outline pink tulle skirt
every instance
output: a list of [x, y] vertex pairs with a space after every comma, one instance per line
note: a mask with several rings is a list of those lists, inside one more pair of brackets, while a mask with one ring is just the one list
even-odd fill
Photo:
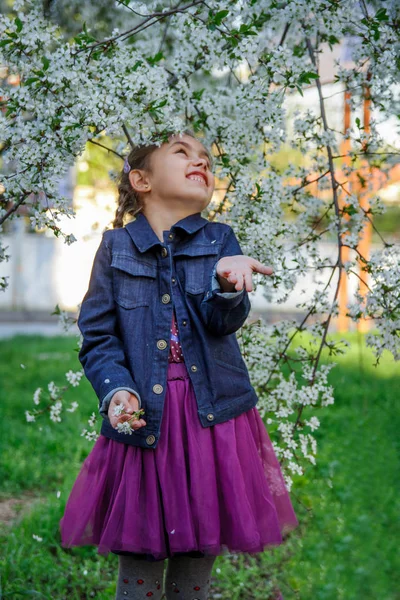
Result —
[[268, 545], [281, 545], [283, 533], [299, 525], [270, 438], [256, 407], [228, 421], [203, 429], [198, 417], [195, 393], [184, 363], [169, 363], [167, 385], [159, 443], [155, 449], [146, 449], [117, 442], [100, 435], [84, 462], [72, 489], [60, 525], [62, 546], [97, 545], [99, 554], [118, 553], [134, 553], [152, 560], [160, 560], [182, 553], [197, 553], [201, 556], [243, 552], [250, 553], [262, 552]]

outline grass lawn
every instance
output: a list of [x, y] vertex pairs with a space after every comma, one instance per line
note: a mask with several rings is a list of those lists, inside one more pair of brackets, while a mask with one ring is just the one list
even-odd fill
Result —
[[[400, 596], [399, 512], [400, 450], [400, 406], [397, 400], [400, 387], [400, 367], [387, 355], [378, 368], [374, 368], [372, 354], [361, 344], [355, 343], [352, 350], [336, 361], [339, 365], [332, 370], [329, 379], [336, 390], [335, 405], [314, 412], [321, 421], [320, 429], [314, 433], [318, 443], [317, 466], [308, 465], [305, 476], [296, 478], [292, 493], [293, 504], [301, 526], [291, 533], [285, 545], [255, 556], [241, 555], [218, 557], [214, 565], [210, 598], [225, 600], [267, 600], [270, 577], [277, 581], [285, 600], [398, 600]], [[70, 490], [82, 463], [92, 447], [80, 434], [92, 412], [97, 410], [97, 401], [90, 385], [86, 380], [68, 394], [69, 400], [79, 402], [79, 410], [55, 425], [46, 417], [35, 423], [26, 423], [24, 411], [33, 407], [32, 394], [37, 387], [45, 387], [50, 380], [64, 386], [66, 370], [79, 368], [74, 338], [44, 338], [33, 336], [17, 336], [11, 340], [0, 340], [0, 403], [2, 414], [0, 425], [0, 518], [11, 499], [21, 499], [20, 511], [13, 520], [0, 525], [1, 573], [0, 599], [17, 600], [29, 597], [51, 600], [113, 599], [115, 592], [117, 556], [100, 557], [94, 547], [75, 548], [71, 550], [61, 549], [58, 525]]]

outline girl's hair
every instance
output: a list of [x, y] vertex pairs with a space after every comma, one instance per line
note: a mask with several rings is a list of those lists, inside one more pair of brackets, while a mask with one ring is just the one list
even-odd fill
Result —
[[[138, 193], [132, 187], [129, 178], [129, 173], [125, 173], [123, 168], [117, 178], [119, 196], [117, 209], [113, 223], [113, 228], [120, 228], [124, 226], [124, 221], [127, 216], [133, 217], [143, 209], [143, 202]], [[132, 169], [138, 169], [152, 173], [150, 160], [151, 154], [159, 147], [156, 143], [148, 145], [138, 145], [133, 147], [127, 157], [127, 161]], [[163, 134], [162, 141], [167, 142], [172, 135], [177, 135], [176, 131], [168, 131]], [[196, 139], [198, 139], [192, 130], [186, 128], [182, 133]], [[213, 164], [211, 153], [206, 149], [211, 165]]]

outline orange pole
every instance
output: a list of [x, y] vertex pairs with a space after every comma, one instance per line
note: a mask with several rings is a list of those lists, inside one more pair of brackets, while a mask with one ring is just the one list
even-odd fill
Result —
[[[342, 270], [340, 277], [338, 298], [339, 312], [337, 322], [337, 328], [340, 333], [349, 331], [349, 317], [346, 316], [348, 299], [348, 281], [346, 272]], [[347, 89], [344, 94], [344, 135], [350, 130], [351, 117], [351, 113], [349, 101], [351, 96], [350, 92]], [[351, 143], [349, 138], [343, 140], [340, 146], [340, 154], [344, 155], [343, 160], [343, 165], [350, 165], [350, 159], [349, 154], [351, 147]], [[340, 258], [342, 263], [343, 263], [349, 260], [349, 247], [341, 247], [340, 252]], [[339, 206], [342, 210], [346, 202], [345, 201], [344, 193], [343, 190], [339, 197]], [[343, 216], [347, 221], [348, 219], [347, 215]], [[342, 236], [342, 241], [345, 241], [345, 237]]]
[[[368, 161], [363, 159], [360, 169], [360, 174], [365, 182], [364, 184], [360, 180], [360, 188], [359, 201], [360, 205], [366, 212], [369, 208], [369, 193], [368, 189], [364, 189], [364, 185], [368, 185], [371, 176]], [[370, 250], [372, 234], [372, 225], [370, 221], [366, 221], [358, 246], [358, 250], [362, 257], [368, 261], [370, 256]], [[364, 95], [363, 112], [364, 131], [366, 135], [370, 134], [370, 107], [371, 103], [370, 96], [370, 89], [366, 85]], [[364, 270], [365, 264], [359, 257], [358, 261], [359, 269], [359, 276], [363, 281], [359, 280], [359, 292], [362, 298], [366, 297], [368, 290], [368, 273]], [[364, 333], [369, 330], [369, 322], [362, 318], [357, 324], [358, 331]]]

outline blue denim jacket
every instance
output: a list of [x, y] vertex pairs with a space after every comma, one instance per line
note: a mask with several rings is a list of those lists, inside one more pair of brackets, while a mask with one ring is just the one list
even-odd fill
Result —
[[[79, 357], [85, 373], [99, 400], [99, 410], [103, 417], [101, 435], [131, 445], [154, 449], [158, 445], [167, 381], [169, 343], [173, 306], [176, 314], [184, 360], [194, 389], [201, 426], [208, 427], [229, 420], [254, 407], [258, 400], [241, 353], [235, 333], [245, 322], [251, 307], [247, 290], [223, 294], [216, 278], [216, 264], [221, 257], [243, 254], [232, 228], [228, 224], [210, 222], [197, 213], [185, 217], [163, 232], [163, 244], [158, 238], [144, 214], [140, 213], [123, 228], [105, 230], [94, 259], [88, 289], [82, 301], [78, 322], [83, 339]], [[114, 393], [120, 389], [127, 389], [138, 396], [140, 406], [144, 409], [145, 426], [129, 434], [120, 433], [112, 427], [107, 416], [108, 405]]]

